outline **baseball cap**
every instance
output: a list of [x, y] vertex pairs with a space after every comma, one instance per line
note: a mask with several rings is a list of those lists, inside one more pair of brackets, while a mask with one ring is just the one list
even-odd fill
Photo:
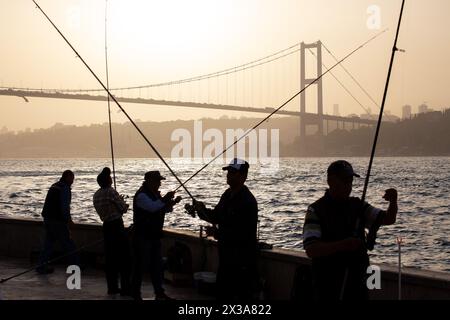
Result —
[[327, 170], [327, 172], [328, 176], [333, 175], [345, 176], [347, 177], [349, 176], [360, 177], [360, 175], [356, 174], [353, 169], [350, 163], [344, 160], [339, 160], [330, 164]]
[[247, 161], [241, 159], [235, 158], [230, 162], [231, 163], [227, 166], [222, 168], [222, 170], [233, 170], [242, 172], [247, 173], [249, 168], [249, 165]]
[[156, 171], [149, 171], [145, 173], [144, 178], [145, 181], [158, 180], [163, 180], [167, 179], [165, 178], [162, 176], [161, 176], [160, 172], [155, 170]]

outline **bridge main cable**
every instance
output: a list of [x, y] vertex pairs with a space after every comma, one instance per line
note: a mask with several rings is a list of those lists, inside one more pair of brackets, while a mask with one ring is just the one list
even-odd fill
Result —
[[[298, 43], [285, 49], [276, 52], [272, 54], [244, 64], [237, 66], [206, 74], [182, 79], [163, 82], [143, 85], [123, 87], [109, 88], [110, 91], [141, 89], [146, 89], [181, 84], [193, 82], [227, 75], [240, 72], [266, 64], [283, 58], [300, 51], [300, 49], [294, 49], [301, 44]], [[47, 92], [74, 93], [78, 93], [99, 92], [104, 90], [100, 88], [77, 89], [45, 88], [35, 88], [13, 87], [0, 87], [1, 89], [23, 90]], [[290, 52], [284, 53], [289, 50]], [[292, 49], [296, 50], [291, 51]]]
[[180, 187], [183, 187], [186, 192], [193, 201], [195, 201], [194, 197], [184, 185], [183, 183], [157, 150], [140, 129], [117, 100], [110, 92], [108, 89], [93, 71], [67, 39], [53, 22], [38, 4], [35, 0], [32, 0], [33, 2], [55, 29], [83, 63], [90, 72], [100, 84], [103, 88], [108, 94], [108, 95], [116, 104], [124, 114], [147, 143], [164, 164], [170, 172], [176, 179], [180, 183]]
[[324, 72], [312, 81], [306, 86], [273, 111], [263, 119], [256, 123], [253, 127], [249, 129], [240, 137], [227, 147], [220, 153], [204, 165], [190, 177], [186, 180], [179, 186], [175, 190], [176, 192], [180, 187], [184, 187], [190, 180], [196, 176], [213, 162], [220, 157], [227, 151], [248, 135], [248, 134], [254, 130], [280, 110], [294, 99], [311, 86], [336, 67], [346, 60], [355, 53], [361, 49], [369, 43], [378, 37], [384, 31], [372, 37], [368, 40], [349, 53], [343, 58], [337, 62]]

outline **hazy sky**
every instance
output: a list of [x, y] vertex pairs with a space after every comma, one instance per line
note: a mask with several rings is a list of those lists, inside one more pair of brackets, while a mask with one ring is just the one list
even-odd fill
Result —
[[[389, 31], [352, 56], [344, 65], [377, 101], [381, 100], [401, 2], [396, 0], [163, 0], [108, 0], [108, 46], [110, 87], [139, 85], [180, 79], [233, 67], [265, 56], [299, 42], [323, 41], [336, 56], [341, 57], [386, 27]], [[414, 112], [423, 101], [436, 110], [450, 106], [450, 24], [449, 20], [450, 0], [407, 0], [398, 46], [407, 52], [397, 54], [386, 109], [400, 116], [402, 104], [411, 104]], [[57, 88], [95, 88], [100, 87], [30, 0], [0, 0], [0, 43], [1, 47], [0, 82], [1, 86]], [[105, 0], [39, 0], [41, 6], [101, 78], [105, 80], [104, 24]], [[13, 130], [48, 127], [57, 122], [80, 125], [107, 122], [106, 103], [32, 98], [28, 104], [22, 98], [0, 97], [1, 116], [0, 127], [6, 126]], [[134, 118], [145, 120], [193, 119], [204, 116], [217, 117], [227, 114], [238, 117], [245, 114], [188, 109], [155, 107], [123, 104]], [[324, 96], [325, 110], [331, 113], [333, 103], [338, 103], [343, 114], [364, 112], [328, 74], [324, 80]], [[294, 93], [298, 84], [298, 63], [286, 67], [285, 77], [274, 87], [272, 96], [263, 102], [265, 106], [277, 107]], [[377, 112], [375, 107], [342, 70], [337, 70], [336, 75], [364, 105]], [[380, 8], [380, 29], [373, 29], [374, 12], [371, 8]], [[114, 121], [125, 121], [124, 115], [114, 112]], [[332, 60], [324, 52], [324, 62], [331, 66]], [[298, 102], [287, 107], [297, 111]], [[265, 100], [262, 92], [259, 100]]]

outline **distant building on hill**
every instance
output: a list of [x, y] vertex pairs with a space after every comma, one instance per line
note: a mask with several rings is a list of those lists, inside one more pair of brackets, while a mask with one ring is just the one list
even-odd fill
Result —
[[418, 106], [418, 112], [419, 114], [423, 113], [427, 113], [429, 110], [428, 106], [426, 104], [422, 104]]
[[404, 105], [402, 108], [402, 119], [410, 119], [411, 117], [412, 109], [411, 105]]

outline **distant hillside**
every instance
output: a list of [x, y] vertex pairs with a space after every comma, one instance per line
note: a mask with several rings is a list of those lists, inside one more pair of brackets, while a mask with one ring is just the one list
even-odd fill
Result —
[[[410, 119], [405, 120], [394, 123], [390, 122], [383, 122], [377, 146], [377, 154], [381, 156], [450, 156], [450, 108], [442, 112], [432, 112], [419, 114]], [[353, 131], [337, 130], [322, 139], [323, 149], [318, 152], [319, 155], [338, 156], [336, 155], [364, 156], [369, 155], [372, 146], [374, 134], [374, 129], [370, 128], [361, 128]], [[306, 147], [299, 152], [304, 155], [311, 155], [313, 150]], [[306, 144], [311, 142], [306, 140]]]
[[[34, 157], [38, 158], [73, 157], [110, 157], [109, 128], [108, 123], [85, 126], [71, 126], [58, 124], [48, 129], [41, 129], [27, 132], [0, 134], [0, 158], [24, 158]], [[172, 135], [178, 130], [183, 129], [190, 132], [192, 144], [209, 129], [218, 129], [223, 135], [223, 146], [225, 147], [226, 129], [249, 129], [260, 119], [251, 118], [231, 119], [201, 119], [201, 133], [194, 133], [194, 121], [185, 121], [181, 120], [162, 122], [138, 122], [137, 124], [146, 136], [163, 156], [170, 156], [173, 149], [180, 140], [171, 141]], [[153, 152], [138, 133], [130, 122], [122, 124], [113, 123], [113, 135], [116, 157], [156, 157]], [[295, 138], [292, 132], [299, 132], [299, 119], [292, 117], [274, 118], [260, 126], [258, 130], [278, 129], [281, 141], [285, 144], [292, 144]], [[203, 141], [203, 148], [207, 145], [209, 141]]]
[[[110, 157], [108, 123], [85, 126], [70, 126], [57, 124], [51, 128], [18, 133], [0, 133], [0, 158], [7, 158]], [[450, 156], [450, 109], [443, 112], [432, 112], [418, 115], [410, 119], [393, 123], [383, 122], [377, 150], [377, 155], [396, 156]], [[295, 117], [273, 118], [258, 129], [278, 129], [280, 140], [279, 150], [282, 157], [293, 156], [365, 156], [369, 155], [373, 139], [374, 129], [365, 127], [354, 130], [334, 130], [327, 136], [310, 135], [305, 138], [299, 138], [299, 119]], [[172, 135], [180, 129], [190, 133], [191, 139], [190, 144], [193, 145], [195, 139], [199, 139], [199, 133], [195, 137], [193, 121], [178, 120], [165, 122], [138, 122], [139, 127], [164, 157], [170, 156], [175, 146], [179, 144], [179, 140], [171, 141]], [[153, 151], [149, 148], [130, 123], [112, 124], [116, 157], [155, 157]], [[226, 130], [241, 128], [246, 130], [260, 120], [255, 118], [242, 118], [240, 119], [203, 119], [200, 134], [204, 134], [209, 129], [217, 129], [223, 136], [223, 145], [229, 143], [226, 139]], [[204, 135], [202, 148], [211, 142]]]

